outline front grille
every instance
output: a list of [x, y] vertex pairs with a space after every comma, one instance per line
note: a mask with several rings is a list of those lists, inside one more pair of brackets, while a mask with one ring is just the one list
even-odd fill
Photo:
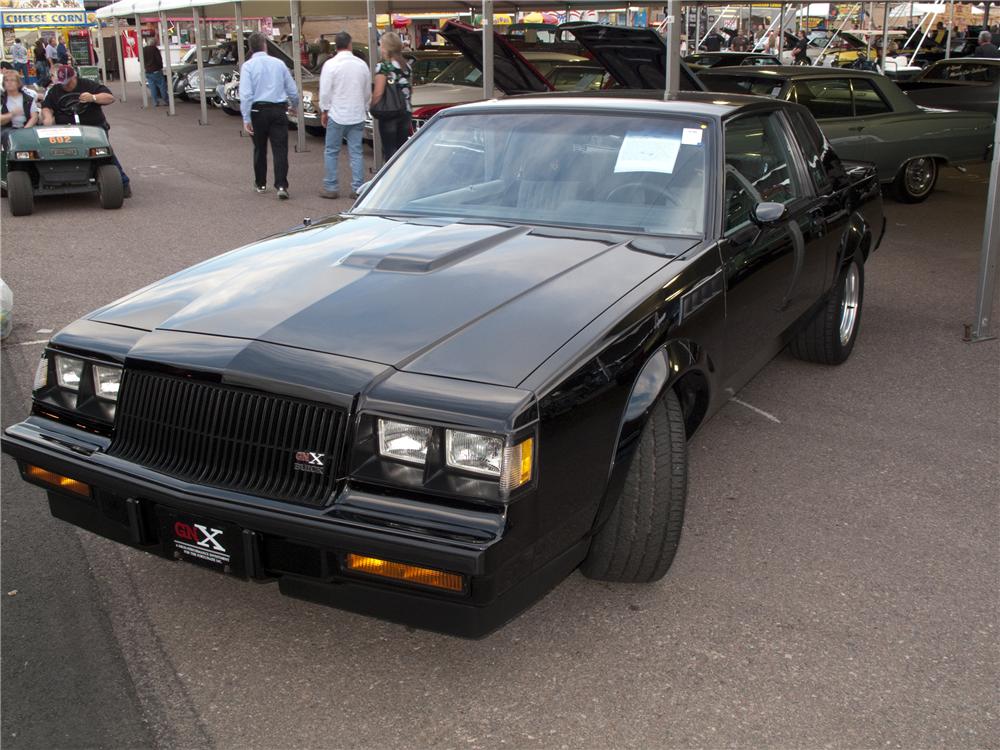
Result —
[[117, 406], [114, 435], [108, 454], [186, 481], [266, 498], [321, 506], [331, 494], [336, 479], [347, 415], [340, 409], [257, 392], [142, 371], [127, 370]]

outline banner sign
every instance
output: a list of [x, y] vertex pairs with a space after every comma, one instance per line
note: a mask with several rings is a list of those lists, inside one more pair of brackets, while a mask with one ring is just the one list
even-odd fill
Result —
[[1, 10], [0, 15], [0, 26], [7, 27], [35, 27], [46, 26], [51, 27], [74, 26], [84, 26], [89, 24], [85, 10], [34, 10], [30, 11], [20, 10]]

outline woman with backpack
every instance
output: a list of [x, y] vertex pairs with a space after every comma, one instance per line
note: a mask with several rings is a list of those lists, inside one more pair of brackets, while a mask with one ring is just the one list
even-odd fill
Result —
[[403, 55], [403, 46], [399, 35], [394, 32], [386, 32], [381, 37], [380, 44], [381, 60], [376, 70], [373, 95], [371, 100], [370, 111], [377, 120], [382, 144], [384, 162], [388, 161], [409, 137], [411, 129], [411, 87], [412, 65]]

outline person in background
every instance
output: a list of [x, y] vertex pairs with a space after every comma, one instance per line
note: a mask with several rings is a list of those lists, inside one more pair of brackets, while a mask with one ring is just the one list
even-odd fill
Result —
[[336, 55], [323, 64], [320, 79], [320, 96], [321, 124], [326, 128], [324, 158], [325, 173], [321, 197], [335, 199], [339, 197], [338, 185], [339, 157], [342, 142], [346, 138], [351, 170], [351, 197], [356, 197], [358, 189], [364, 181], [364, 169], [362, 141], [368, 103], [371, 96], [371, 75], [367, 64], [353, 53], [351, 36], [344, 30], [335, 36]]
[[318, 41], [317, 49], [318, 49], [313, 67], [321, 70], [326, 61], [333, 57], [331, 45], [328, 39], [322, 38]]
[[805, 31], [800, 31], [795, 45], [793, 49], [793, 56], [794, 64], [801, 65], [806, 65], [810, 64], [809, 58], [807, 53], [808, 47], [808, 38]]
[[39, 117], [40, 109], [36, 95], [31, 89], [24, 86], [22, 76], [18, 70], [11, 69], [3, 71], [2, 82], [2, 91], [0, 95], [0, 127], [2, 131], [0, 138], [6, 145], [6, 136], [9, 130], [36, 126]]
[[742, 30], [738, 28], [730, 42], [730, 47], [731, 51], [744, 52], [748, 50], [748, 42], [747, 37], [743, 34]]
[[56, 54], [58, 62], [63, 65], [69, 64], [69, 52], [62, 35], [57, 36], [58, 42], [56, 49]]
[[14, 42], [10, 48], [10, 54], [14, 69], [20, 73], [22, 78], [27, 77], [28, 73], [28, 51], [19, 38], [15, 38]]
[[[55, 84], [48, 91], [42, 104], [41, 120], [44, 125], [69, 125], [76, 124], [76, 119], [72, 113], [59, 106], [60, 100], [68, 94], [79, 94], [79, 103], [91, 105], [81, 108], [78, 114], [79, 124], [98, 127], [110, 132], [110, 127], [104, 115], [102, 107], [115, 103], [115, 98], [107, 87], [93, 80], [79, 78], [71, 65], [61, 65], [55, 71]], [[117, 152], [113, 149], [114, 163], [120, 172], [124, 189], [124, 197], [130, 198], [132, 194], [129, 178], [123, 169], [118, 159]]]
[[715, 29], [712, 29], [710, 33], [703, 39], [702, 46], [705, 51], [713, 52], [717, 52], [721, 50], [724, 39]]
[[381, 137], [384, 161], [388, 161], [403, 144], [410, 135], [412, 121], [411, 90], [412, 65], [403, 55], [403, 45], [399, 35], [394, 32], [386, 32], [382, 37], [380, 43], [381, 60], [376, 70], [371, 106], [373, 108], [384, 95], [388, 86], [397, 86], [402, 96], [405, 108], [398, 116], [388, 118], [382, 117], [378, 119], [379, 132]]
[[169, 103], [165, 76], [163, 72], [163, 59], [155, 37], [151, 37], [146, 40], [146, 45], [143, 49], [143, 61], [147, 85], [155, 107], [160, 106], [160, 101], [165, 107]]
[[45, 50], [48, 65], [50, 71], [54, 71], [59, 62], [58, 61], [58, 49], [54, 39], [54, 37], [49, 37], [46, 43]]
[[248, 39], [248, 47], [253, 54], [240, 71], [240, 104], [245, 131], [253, 137], [254, 157], [253, 161], [256, 193], [263, 194], [267, 189], [267, 148], [270, 143], [274, 165], [274, 183], [279, 200], [288, 199], [288, 122], [286, 111], [289, 106], [297, 106], [299, 99], [298, 89], [286, 65], [279, 59], [267, 54], [267, 37], [259, 32], [253, 32]]
[[992, 35], [989, 31], [983, 30], [978, 37], [978, 45], [973, 55], [974, 57], [985, 58], [1000, 58], [1000, 50], [992, 41]]
[[49, 81], [49, 72], [50, 68], [48, 62], [45, 45], [40, 37], [36, 42], [33, 49], [34, 61], [36, 73], [36, 82], [42, 86], [47, 86]]

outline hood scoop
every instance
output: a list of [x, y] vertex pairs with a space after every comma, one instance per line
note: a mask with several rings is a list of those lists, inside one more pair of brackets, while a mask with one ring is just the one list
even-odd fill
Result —
[[427, 274], [448, 267], [531, 231], [529, 226], [503, 227], [481, 225], [451, 224], [443, 227], [416, 227], [412, 225], [401, 225], [402, 236], [380, 236], [367, 243], [341, 260], [340, 265], [398, 273]]

